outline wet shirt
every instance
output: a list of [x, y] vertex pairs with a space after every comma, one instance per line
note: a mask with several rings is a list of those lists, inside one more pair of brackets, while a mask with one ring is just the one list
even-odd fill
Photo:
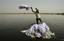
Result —
[[34, 10], [36, 11], [34, 12], [36, 16], [36, 18], [40, 18], [42, 16], [39, 15], [39, 11], [38, 10]]

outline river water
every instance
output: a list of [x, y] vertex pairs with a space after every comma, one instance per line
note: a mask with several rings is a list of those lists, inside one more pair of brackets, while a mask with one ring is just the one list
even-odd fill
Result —
[[[3, 41], [3, 40], [8, 40], [9, 41], [15, 40], [15, 41], [21, 41], [22, 39], [23, 41], [28, 41], [28, 40], [31, 41], [32, 40], [32, 41], [36, 41], [37, 39], [35, 40], [35, 39], [32, 39], [26, 36], [20, 32], [21, 30], [28, 29], [32, 24], [36, 23], [35, 16], [34, 14], [0, 14], [0, 40]], [[54, 32], [56, 34], [56, 37], [57, 39], [56, 40], [62, 40], [63, 41], [64, 40], [64, 16], [63, 15], [43, 15], [43, 14], [40, 14], [41, 15], [41, 18], [43, 21], [46, 22], [47, 24], [50, 28], [52, 32]], [[50, 40], [46, 40], [46, 41], [50, 41]], [[42, 40], [40, 39], [40, 41]], [[45, 40], [44, 40], [45, 41]]]

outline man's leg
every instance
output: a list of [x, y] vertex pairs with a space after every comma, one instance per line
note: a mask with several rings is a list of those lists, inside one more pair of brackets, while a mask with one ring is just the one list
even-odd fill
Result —
[[42, 23], [42, 19], [40, 17], [39, 19], [40, 23]]
[[36, 21], [38, 25], [38, 18], [36, 18]]

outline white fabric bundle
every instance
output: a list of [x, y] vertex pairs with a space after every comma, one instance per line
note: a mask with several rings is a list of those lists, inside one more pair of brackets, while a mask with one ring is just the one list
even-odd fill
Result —
[[[53, 37], [50, 35], [53, 35], [54, 37], [55, 34], [51, 32], [49, 28], [46, 24], [45, 22], [41, 24], [35, 24], [31, 26], [32, 27], [27, 30], [24, 30], [20, 32], [27, 34], [25, 35], [30, 36], [33, 38], [37, 37], [40, 38], [41, 37], [45, 39], [49, 39]], [[39, 28], [39, 32], [37, 31]]]

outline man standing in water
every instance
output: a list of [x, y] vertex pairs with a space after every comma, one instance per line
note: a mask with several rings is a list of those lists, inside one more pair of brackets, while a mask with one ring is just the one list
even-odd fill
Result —
[[35, 12], [31, 6], [32, 13], [33, 12], [36, 16], [36, 21], [38, 25], [40, 20], [40, 23], [42, 23], [41, 16], [39, 15], [39, 11], [36, 7], [35, 10], [36, 10]]

